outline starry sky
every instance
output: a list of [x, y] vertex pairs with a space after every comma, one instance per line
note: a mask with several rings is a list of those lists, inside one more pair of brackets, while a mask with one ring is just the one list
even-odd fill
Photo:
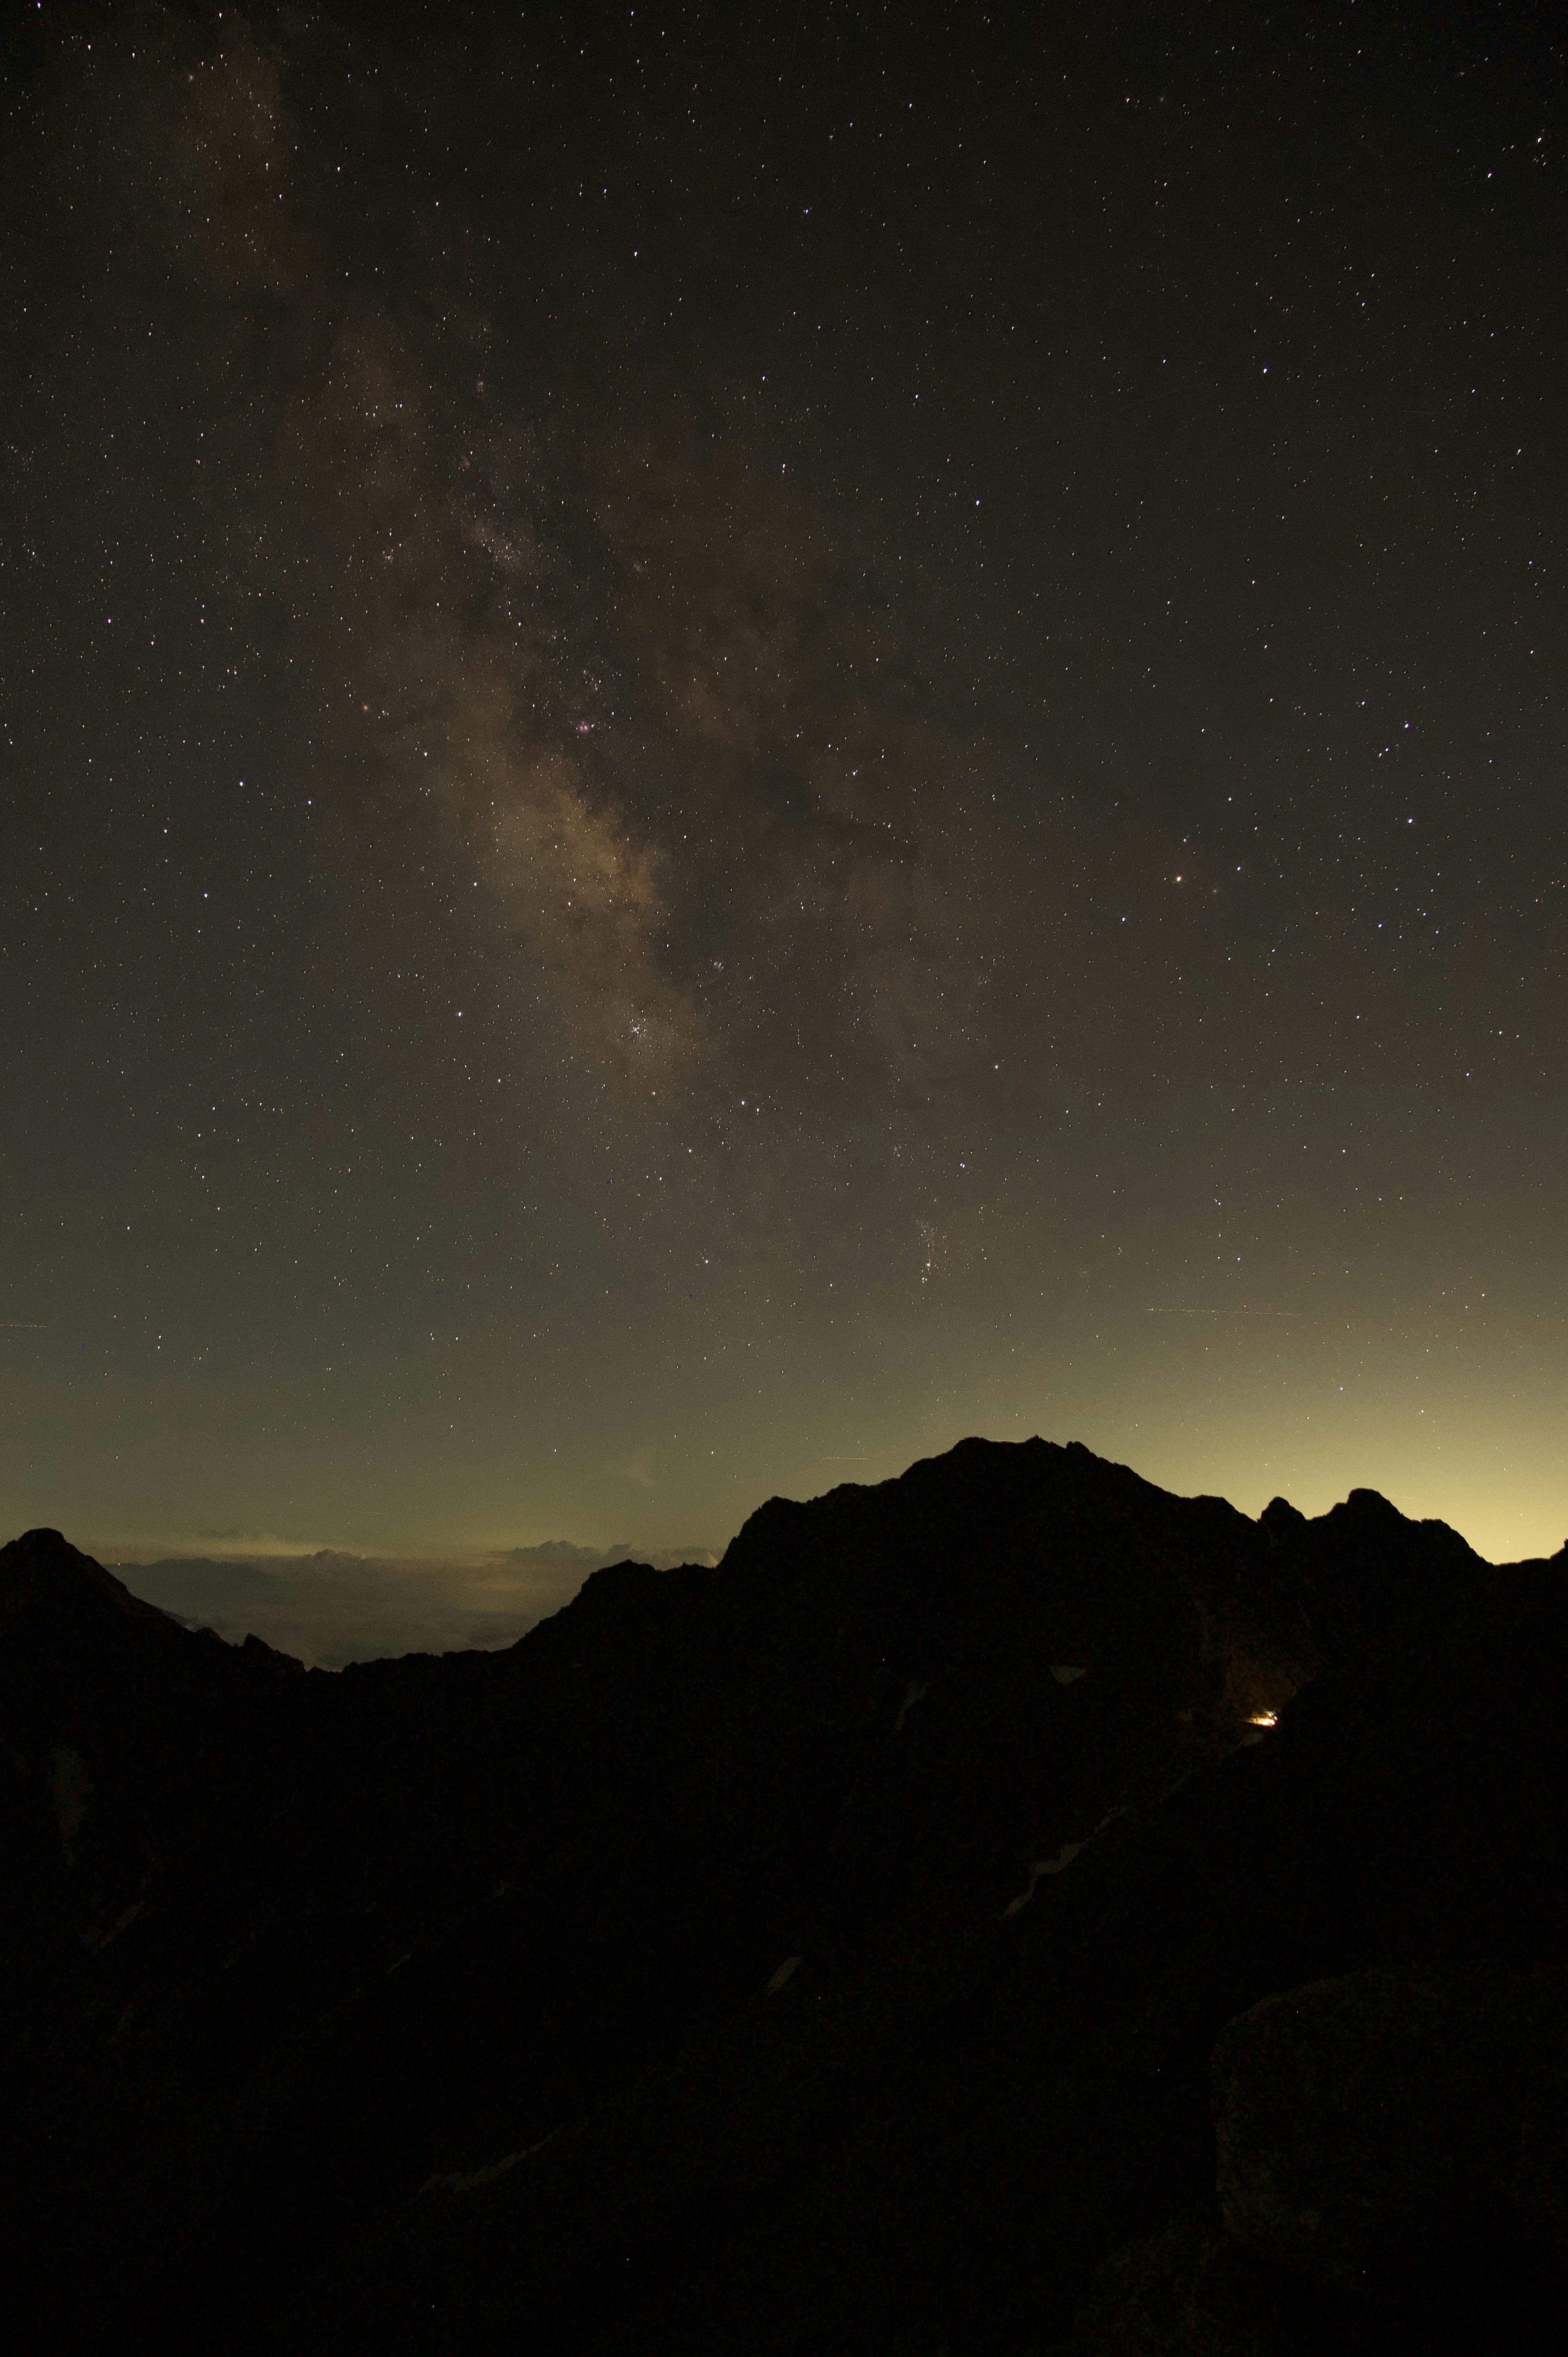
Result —
[[999, 7], [66, 7], [6, 19], [0, 875], [0, 1523], [54, 1525], [113, 1560], [203, 1556], [475, 1579], [509, 1610], [598, 1553], [715, 1554], [764, 1497], [882, 1478], [968, 1434], [1079, 1439], [1172, 1488], [1319, 1510], [1364, 1483], [1502, 1559], [1556, 1549], [1566, 1528], [1564, 1058], [1565, 75], [1554, 10], [1330, 5]]

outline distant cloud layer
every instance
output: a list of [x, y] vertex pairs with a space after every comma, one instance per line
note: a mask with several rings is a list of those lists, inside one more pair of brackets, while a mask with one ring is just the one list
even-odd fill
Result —
[[624, 1542], [602, 1551], [561, 1538], [461, 1563], [367, 1557], [324, 1549], [309, 1555], [257, 1559], [167, 1558], [148, 1564], [115, 1563], [112, 1566], [134, 1593], [194, 1626], [208, 1627], [235, 1644], [250, 1633], [312, 1665], [336, 1669], [350, 1662], [402, 1654], [506, 1647], [571, 1599], [593, 1568], [636, 1555], [663, 1569], [680, 1562], [714, 1562], [712, 1552], [701, 1546], [646, 1553]]

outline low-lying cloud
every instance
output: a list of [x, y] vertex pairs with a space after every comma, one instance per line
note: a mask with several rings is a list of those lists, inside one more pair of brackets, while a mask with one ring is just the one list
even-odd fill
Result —
[[205, 1627], [233, 1644], [252, 1634], [315, 1667], [339, 1668], [349, 1663], [413, 1652], [497, 1649], [509, 1645], [569, 1601], [595, 1568], [637, 1555], [662, 1569], [682, 1562], [712, 1563], [715, 1557], [704, 1547], [644, 1552], [625, 1542], [602, 1550], [561, 1538], [460, 1562], [364, 1556], [330, 1550], [287, 1557], [245, 1558], [174, 1557], [145, 1564], [117, 1562], [113, 1566], [132, 1592], [193, 1627]]

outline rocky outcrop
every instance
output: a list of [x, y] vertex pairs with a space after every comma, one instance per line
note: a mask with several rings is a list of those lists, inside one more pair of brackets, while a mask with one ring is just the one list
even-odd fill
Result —
[[1251, 2250], [1317, 2285], [1375, 2300], [1408, 2300], [1418, 2288], [1527, 2258], [1546, 2272], [1568, 2275], [1568, 1978], [1561, 1970], [1479, 1963], [1391, 1965], [1269, 1996], [1226, 2029], [1215, 2050], [1214, 2079], [1219, 2200], [1226, 2230]]

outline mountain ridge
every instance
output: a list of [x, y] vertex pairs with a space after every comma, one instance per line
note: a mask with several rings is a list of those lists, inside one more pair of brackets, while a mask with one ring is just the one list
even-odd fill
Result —
[[[1311, 1522], [1278, 1499], [1254, 1523], [1221, 1500], [1180, 1500], [1075, 1444], [970, 1442], [889, 1480], [759, 1507], [715, 1566], [603, 1566], [564, 1609], [501, 1652], [402, 1657], [326, 1673], [181, 1629], [48, 1532], [0, 1549], [0, 1709], [12, 1925], [3, 1985], [13, 2270], [41, 2325], [84, 2346], [157, 2318], [233, 2346], [351, 2348], [428, 2315], [410, 2346], [499, 2346], [528, 2314], [552, 2346], [703, 2346], [704, 2301], [739, 2330], [743, 2287], [821, 2345], [924, 2346], [1042, 2346], [1073, 2330], [1100, 2265], [1136, 2225], [1213, 2203], [1204, 2058], [1224, 2023], [1297, 1973], [1385, 1962], [1390, 1942], [1357, 1857], [1417, 1892], [1399, 1937], [1425, 1923], [1440, 1953], [1474, 1950], [1482, 1922], [1460, 1922], [1479, 1867], [1452, 1851], [1436, 1792], [1491, 1792], [1520, 1865], [1486, 1921], [1518, 1953], [1553, 1957], [1563, 1928], [1541, 1891], [1563, 1802], [1539, 1772], [1563, 1748], [1547, 1704], [1560, 1679], [1563, 1556], [1502, 1567], [1363, 1490]], [[1093, 2200], [1058, 2190], [1056, 2279], [987, 2308], [938, 2212], [951, 2170], [922, 2128], [934, 2036], [950, 2141], [995, 2115], [997, 2073], [1040, 2069], [1039, 1975], [1068, 1991], [1083, 2052], [1058, 2058], [1095, 2148]], [[800, 2188], [846, 2182], [871, 2254], [897, 2247], [930, 2298], [894, 2299], [901, 2340], [867, 2325], [864, 2255], [821, 2281], [800, 2240]], [[1249, 1871], [1271, 1919], [1251, 1966], [1219, 1953], [1186, 1886]], [[1111, 2097], [1165, 2019], [1186, 2109], [1155, 2109], [1144, 2162]], [[922, 2169], [891, 2208], [854, 2159], [877, 2118], [905, 2118]], [[1000, 2203], [1015, 2206], [1048, 2162], [1015, 2119]], [[1295, 1846], [1318, 1920], [1299, 1922], [1278, 1862]], [[1355, 1764], [1404, 1847], [1354, 1815]], [[1129, 1971], [1155, 2010], [1134, 2034], [1114, 2009]], [[1430, 1760], [1426, 1800], [1413, 1813], [1400, 1740]], [[637, 2216], [639, 2236], [607, 2274], [607, 2239]]]

